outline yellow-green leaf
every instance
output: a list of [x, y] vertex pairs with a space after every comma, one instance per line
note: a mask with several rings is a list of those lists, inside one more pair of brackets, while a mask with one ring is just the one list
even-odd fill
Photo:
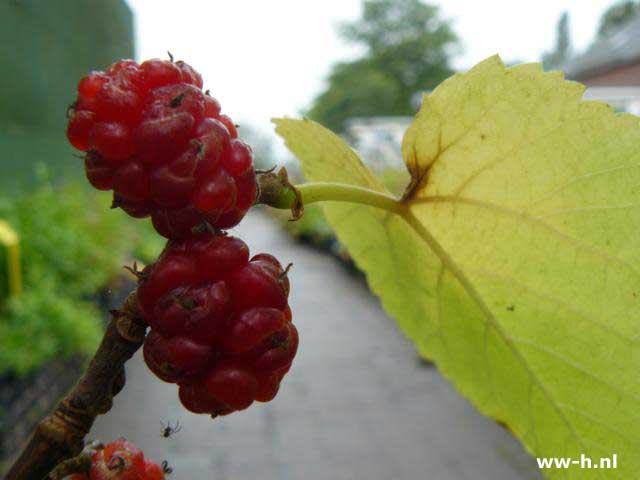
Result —
[[[587, 479], [592, 478], [632, 479], [640, 473], [640, 230], [640, 126], [637, 116], [614, 114], [606, 104], [581, 101], [584, 86], [564, 80], [560, 72], [544, 73], [537, 64], [506, 68], [496, 56], [485, 61], [467, 73], [453, 76], [424, 99], [422, 108], [406, 134], [401, 151], [413, 179], [403, 198], [405, 218], [367, 206], [336, 203], [326, 204], [327, 218], [366, 274], [371, 287], [421, 353], [434, 359], [443, 374], [484, 413], [507, 424], [530, 452], [540, 457], [591, 457], [594, 461], [617, 454], [619, 468], [583, 470], [577, 467], [544, 471], [551, 478]], [[309, 121], [279, 120], [276, 128], [302, 163], [307, 180], [347, 183], [383, 191], [352, 150], [327, 130]]]

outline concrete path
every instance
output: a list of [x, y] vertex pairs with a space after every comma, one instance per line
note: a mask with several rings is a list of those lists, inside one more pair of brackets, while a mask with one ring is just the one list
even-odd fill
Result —
[[[150, 459], [167, 459], [174, 470], [173, 479], [252, 480], [414, 480], [511, 480], [543, 478], [533, 461], [508, 432], [481, 415], [440, 376], [436, 368], [423, 365], [418, 360], [410, 342], [404, 338], [360, 279], [351, 276], [332, 258], [291, 242], [271, 221], [258, 212], [248, 217], [237, 231], [255, 253], [266, 251], [274, 254], [284, 263], [293, 262], [291, 304], [301, 340], [299, 354], [276, 399], [268, 404], [256, 404], [246, 411], [216, 420], [188, 413], [179, 404], [176, 388], [153, 377], [137, 355], [127, 366], [127, 387], [116, 399], [113, 411], [96, 422], [92, 435], [107, 441], [123, 435], [144, 448]], [[179, 420], [183, 430], [170, 439], [160, 438], [160, 423]]]

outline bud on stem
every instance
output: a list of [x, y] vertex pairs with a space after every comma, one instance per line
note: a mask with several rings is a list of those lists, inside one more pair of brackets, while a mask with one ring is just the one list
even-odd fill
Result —
[[286, 168], [282, 167], [277, 173], [271, 172], [266, 172], [258, 176], [259, 195], [256, 203], [268, 205], [274, 208], [283, 209], [290, 209], [293, 217], [292, 221], [298, 220], [304, 214], [304, 207], [302, 201], [302, 197], [298, 189], [289, 182], [288, 175]]

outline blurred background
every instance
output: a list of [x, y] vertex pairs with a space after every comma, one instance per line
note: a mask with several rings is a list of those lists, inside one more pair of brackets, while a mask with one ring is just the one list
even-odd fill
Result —
[[[541, 0], [534, 2], [443, 0], [208, 1], [108, 0], [2, 0], [0, 8], [0, 475], [33, 427], [75, 381], [101, 337], [109, 308], [116, 308], [134, 284], [122, 266], [153, 261], [164, 244], [146, 222], [134, 222], [118, 210], [109, 210], [110, 195], [89, 190], [82, 163], [65, 141], [66, 111], [75, 96], [76, 82], [90, 70], [103, 69], [120, 58], [167, 58], [167, 51], [195, 66], [226, 112], [240, 125], [240, 136], [253, 146], [259, 169], [284, 163], [297, 180], [302, 180], [295, 163], [273, 132], [269, 119], [281, 116], [308, 116], [344, 136], [394, 194], [401, 193], [408, 180], [399, 153], [403, 133], [419, 106], [421, 97], [451, 75], [499, 52], [506, 64], [537, 61], [587, 85], [586, 98], [607, 101], [617, 110], [640, 114], [640, 4], [634, 0]], [[486, 479], [542, 478], [535, 465], [507, 430], [478, 414], [427, 362], [421, 361], [367, 289], [365, 281], [314, 205], [299, 222], [289, 222], [286, 214], [257, 209], [237, 229], [254, 251], [269, 250], [285, 263], [294, 262], [292, 304], [302, 343], [296, 364], [275, 401], [220, 420], [191, 415], [179, 406], [175, 389], [151, 376], [137, 355], [127, 366], [128, 384], [108, 415], [98, 420], [92, 435], [108, 441], [122, 435], [142, 446], [151, 458], [170, 461], [177, 479], [199, 475], [218, 480], [263, 478]], [[160, 422], [181, 422], [184, 430], [170, 439], [160, 439]]]

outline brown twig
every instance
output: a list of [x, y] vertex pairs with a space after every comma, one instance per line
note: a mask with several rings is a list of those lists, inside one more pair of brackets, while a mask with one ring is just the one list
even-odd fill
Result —
[[93, 441], [90, 445], [86, 446], [80, 454], [64, 461], [57, 465], [50, 473], [48, 477], [51, 480], [62, 480], [75, 473], [86, 473], [90, 471], [93, 456], [96, 452], [104, 448], [104, 446], [101, 442]]
[[54, 412], [40, 422], [20, 456], [8, 473], [4, 480], [42, 480], [60, 463], [81, 453], [84, 447], [84, 438], [90, 430], [97, 415], [106, 413], [111, 409], [113, 397], [123, 388], [125, 381], [124, 364], [140, 347], [144, 339], [146, 325], [140, 316], [137, 307], [136, 293], [134, 290], [126, 299], [121, 310], [114, 312], [101, 343], [83, 375], [77, 384], [60, 402]]

